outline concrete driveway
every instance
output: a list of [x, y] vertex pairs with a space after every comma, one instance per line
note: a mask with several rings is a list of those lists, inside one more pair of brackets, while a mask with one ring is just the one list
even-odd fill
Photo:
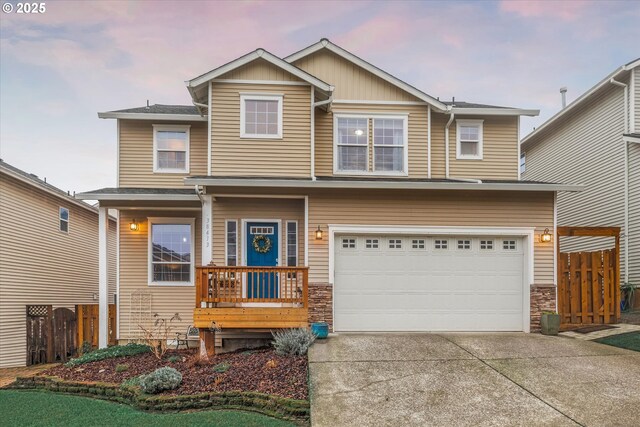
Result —
[[640, 353], [568, 338], [518, 333], [488, 334], [341, 334], [315, 344], [309, 352], [311, 387], [311, 417], [313, 426], [428, 426], [492, 425], [561, 426], [581, 425], [596, 426], [637, 426], [640, 419]]

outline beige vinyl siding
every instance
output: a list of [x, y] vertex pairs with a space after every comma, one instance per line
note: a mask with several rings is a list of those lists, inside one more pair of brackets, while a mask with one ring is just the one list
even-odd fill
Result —
[[[365, 116], [371, 114], [408, 115], [408, 165], [410, 178], [426, 178], [428, 174], [428, 106], [414, 105], [344, 104], [334, 104], [330, 113], [316, 108], [315, 126], [316, 130], [315, 141], [315, 156], [316, 176], [333, 176], [333, 151], [334, 147], [333, 122], [333, 113], [358, 114]], [[373, 156], [373, 150], [370, 150], [370, 157]], [[370, 139], [372, 135], [370, 128]]]
[[[240, 84], [214, 84], [212, 91], [212, 176], [261, 176], [307, 177], [311, 176], [310, 121], [311, 90], [309, 86]], [[283, 94], [283, 139], [262, 139], [240, 138], [240, 92], [259, 94]]]
[[153, 124], [164, 125], [168, 124], [179, 125], [185, 125], [185, 123], [174, 123], [162, 121], [156, 122], [145, 120], [120, 120], [119, 121], [120, 136], [119, 148], [119, 187], [166, 188], [184, 188], [183, 178], [188, 175], [207, 175], [207, 123], [199, 122], [186, 123], [186, 125], [190, 125], [189, 160], [190, 167], [188, 174], [172, 173], [153, 173]]
[[409, 101], [419, 101], [419, 100], [396, 86], [389, 83], [345, 59], [323, 48], [317, 52], [300, 59], [293, 64], [325, 82], [335, 86], [333, 94], [334, 99], [349, 100]]
[[[184, 332], [193, 321], [193, 313], [195, 297], [195, 286], [169, 286], [157, 285], [149, 286], [148, 275], [149, 262], [148, 253], [148, 217], [168, 217], [195, 218], [195, 264], [199, 266], [201, 258], [201, 220], [200, 211], [194, 210], [176, 211], [156, 210], [130, 210], [120, 212], [120, 312], [119, 316], [120, 328], [119, 339], [126, 340], [139, 335], [137, 322], [132, 320], [132, 293], [137, 292], [146, 293], [151, 296], [151, 315], [157, 313], [162, 318], [170, 319], [175, 313], [179, 313], [182, 320], [171, 323], [175, 332]], [[128, 224], [135, 218], [141, 228], [135, 232], [130, 231]]]
[[295, 76], [279, 67], [278, 67], [263, 59], [257, 59], [257, 60], [217, 77], [216, 79], [227, 80], [262, 80], [285, 81], [302, 81]]
[[281, 228], [279, 232], [279, 238], [281, 258], [280, 263], [286, 266], [286, 222], [291, 220], [298, 221], [298, 265], [304, 265], [304, 199], [288, 199], [274, 198], [260, 199], [246, 198], [216, 197], [213, 207], [213, 260], [216, 265], [226, 265], [225, 250], [226, 241], [225, 226], [227, 220], [236, 220], [238, 229], [237, 264], [241, 265], [244, 251], [246, 251], [246, 230], [242, 230], [242, 220], [256, 219], [281, 220]]
[[629, 280], [631, 283], [640, 284], [640, 144], [629, 144]]
[[[623, 89], [614, 85], [610, 85], [552, 128], [539, 135], [534, 144], [528, 143], [523, 149], [526, 153], [526, 169], [522, 179], [546, 181], [568, 184], [580, 184], [586, 186], [582, 192], [559, 192], [558, 197], [558, 226], [622, 226], [621, 248], [624, 253], [624, 146], [622, 139], [624, 128], [623, 99]], [[562, 251], [573, 251], [595, 249], [603, 243], [600, 239], [573, 239], [562, 246]], [[624, 257], [621, 253], [621, 263], [624, 263]]]
[[[499, 179], [506, 179], [517, 180], [519, 174], [518, 169], [519, 165], [518, 152], [518, 116], [486, 116], [482, 117], [472, 116], [456, 116], [450, 127], [450, 176], [458, 178]], [[483, 156], [482, 160], [457, 159], [457, 120], [475, 120], [478, 119], [483, 120]], [[438, 137], [435, 141], [435, 145], [440, 146], [445, 142], [439, 139], [441, 132], [437, 132]], [[441, 136], [444, 138], [444, 129]]]
[[309, 197], [309, 247], [310, 283], [326, 283], [329, 279], [329, 245], [328, 236], [320, 240], [315, 240], [314, 231], [319, 225], [326, 231], [328, 225], [351, 224], [413, 226], [499, 227], [535, 227], [536, 233], [534, 253], [534, 265], [535, 284], [554, 284], [553, 267], [553, 243], [542, 244], [537, 237], [546, 228], [553, 228], [553, 193], [482, 192], [408, 191], [382, 191], [360, 190], [356, 193], [347, 190], [315, 193]]
[[[26, 362], [26, 305], [50, 305], [74, 309], [75, 304], [95, 304], [94, 295], [98, 293], [98, 213], [78, 206], [63, 197], [56, 197], [35, 186], [21, 182], [4, 174], [0, 175], [0, 367], [24, 366]], [[116, 223], [112, 220], [108, 234], [110, 259], [109, 268], [109, 300], [112, 301], [115, 290], [115, 275]], [[59, 231], [59, 207], [69, 208], [69, 233]]]

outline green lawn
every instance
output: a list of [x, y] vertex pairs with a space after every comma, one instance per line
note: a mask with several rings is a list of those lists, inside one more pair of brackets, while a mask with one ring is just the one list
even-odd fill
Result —
[[88, 398], [37, 391], [0, 390], [0, 425], [5, 426], [62, 426], [66, 427], [113, 426], [168, 426], [172, 427], [189, 426], [262, 426], [270, 427], [291, 426], [291, 423], [252, 413], [232, 411], [209, 411], [162, 414], [141, 412], [129, 406]]
[[595, 340], [596, 342], [613, 346], [623, 348], [640, 352], [640, 332], [629, 332], [627, 333], [619, 334]]

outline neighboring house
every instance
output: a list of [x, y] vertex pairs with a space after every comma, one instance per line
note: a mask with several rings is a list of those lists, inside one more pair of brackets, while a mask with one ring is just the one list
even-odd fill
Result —
[[[25, 366], [27, 358], [26, 351], [27, 334], [26, 325], [26, 305], [52, 305], [54, 309], [60, 307], [74, 308], [75, 304], [98, 304], [98, 210], [31, 174], [27, 173], [0, 160], [0, 368]], [[109, 222], [109, 233], [111, 237], [109, 271], [115, 276], [116, 221], [112, 218]], [[115, 290], [115, 277], [109, 283], [109, 303]]]
[[[180, 331], [192, 322], [201, 327], [221, 326], [223, 338], [244, 329], [254, 330], [307, 325], [307, 321], [328, 321], [336, 331], [527, 331], [537, 327], [540, 310], [555, 307], [554, 243], [540, 243], [540, 234], [554, 231], [554, 199], [557, 191], [577, 191], [575, 186], [519, 181], [519, 115], [537, 115], [538, 111], [459, 102], [441, 102], [324, 39], [282, 60], [261, 48], [185, 83], [195, 106], [158, 105], [99, 113], [100, 118], [116, 119], [118, 132], [118, 186], [80, 194], [80, 198], [100, 200], [100, 209], [114, 208], [120, 211], [119, 338], [125, 340], [138, 338], [136, 323], [153, 312], [165, 317], [181, 313]], [[181, 254], [172, 262], [161, 261], [162, 254], [171, 251]], [[256, 273], [258, 266], [282, 266], [273, 273]], [[217, 266], [207, 271], [196, 267], [213, 262]]]
[[[640, 58], [618, 68], [605, 78], [522, 140], [521, 147], [525, 168], [522, 179], [550, 181], [585, 185], [585, 190], [578, 193], [560, 193], [558, 197], [558, 225], [563, 226], [621, 226], [621, 282], [629, 281], [640, 285]], [[584, 238], [572, 240], [562, 241], [562, 250], [570, 251], [596, 249], [612, 242]]]

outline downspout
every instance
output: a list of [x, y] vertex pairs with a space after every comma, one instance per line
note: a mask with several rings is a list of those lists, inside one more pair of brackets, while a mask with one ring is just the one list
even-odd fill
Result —
[[448, 179], [450, 174], [449, 168], [450, 146], [449, 141], [450, 137], [449, 130], [450, 126], [454, 119], [455, 113], [451, 110], [451, 106], [448, 109], [450, 116], [450, 118], [446, 124], [445, 129], [445, 178]]
[[208, 105], [207, 109], [208, 119], [208, 128], [207, 137], [208, 141], [207, 162], [207, 175], [210, 176], [212, 175], [212, 123], [212, 84], [209, 80], [208, 87]]
[[[629, 278], [629, 148], [629, 143], [623, 139], [624, 149], [624, 230], [624, 246], [625, 252], [624, 257], [625, 269], [624, 274], [625, 282], [628, 282]], [[623, 88], [624, 126], [623, 133], [628, 133], [629, 129], [628, 104], [627, 105], [628, 93], [628, 85], [611, 78], [610, 83]]]
[[315, 168], [315, 108], [321, 106], [329, 104], [333, 101], [333, 95], [330, 95], [328, 99], [323, 101], [314, 102], [315, 96], [315, 87], [312, 86], [311, 93], [312, 98], [311, 101], [311, 177], [312, 181], [316, 181]]
[[449, 154], [450, 142], [449, 144], [450, 136], [449, 129], [451, 124], [454, 120], [455, 114], [451, 109], [449, 106], [448, 110], [450, 115], [450, 118], [445, 127], [445, 179], [463, 182], [468, 182], [481, 184], [483, 182], [479, 179], [467, 178], [455, 178], [450, 176], [449, 165], [450, 161], [449, 160], [450, 156]]

